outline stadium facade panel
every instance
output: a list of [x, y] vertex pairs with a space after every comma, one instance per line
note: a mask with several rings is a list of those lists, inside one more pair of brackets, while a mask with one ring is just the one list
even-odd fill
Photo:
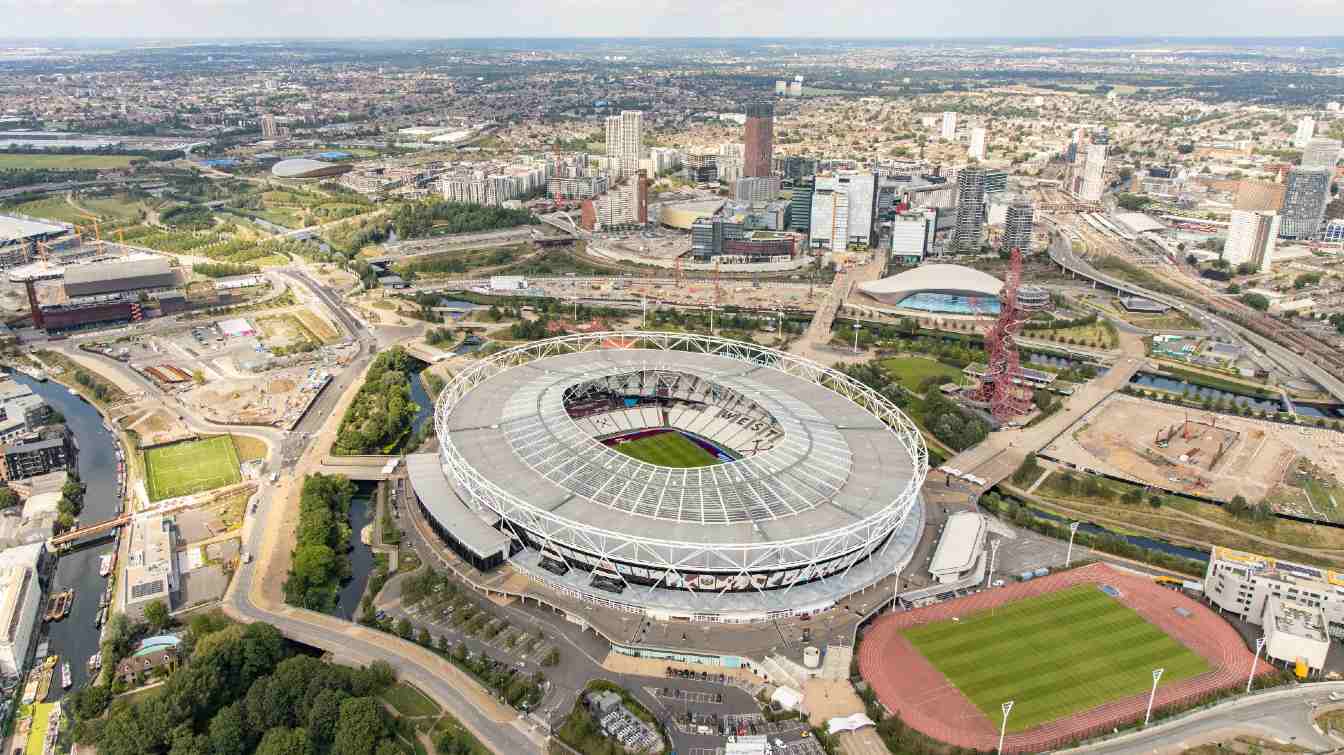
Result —
[[[512, 563], [536, 579], [586, 599], [653, 614], [689, 612], [729, 620], [816, 609], [884, 577], [909, 560], [923, 515], [919, 493], [927, 468], [927, 451], [911, 420], [883, 397], [839, 372], [786, 353], [718, 337], [671, 333], [622, 332], [569, 335], [528, 344], [488, 356], [456, 374], [441, 393], [434, 412], [441, 462], [452, 490], [469, 508], [516, 539]], [[643, 437], [660, 430], [703, 439], [732, 452], [707, 466], [677, 468], [648, 463], [617, 449], [624, 436]]]

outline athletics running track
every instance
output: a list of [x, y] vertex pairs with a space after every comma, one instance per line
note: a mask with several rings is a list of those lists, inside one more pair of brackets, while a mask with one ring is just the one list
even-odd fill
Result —
[[[1208, 661], [1213, 671], [1158, 688], [1154, 709], [1194, 702], [1210, 693], [1245, 683], [1253, 657], [1236, 631], [1212, 611], [1177, 591], [1159, 586], [1152, 581], [1098, 563], [919, 609], [881, 616], [865, 633], [859, 652], [860, 672], [873, 688], [880, 702], [912, 727], [936, 739], [964, 748], [993, 751], [998, 744], [999, 720], [991, 721], [965, 697], [899, 633], [906, 628], [968, 615], [1000, 605], [1086, 583], [1114, 585], [1122, 594], [1121, 601]], [[1143, 718], [1148, 699], [1147, 693], [1116, 700], [1080, 713], [1007, 736], [1003, 752], [1037, 752], [1059, 748]], [[1259, 660], [1256, 674], [1273, 672], [1273, 666]], [[1179, 606], [1189, 610], [1189, 618], [1174, 612]]]

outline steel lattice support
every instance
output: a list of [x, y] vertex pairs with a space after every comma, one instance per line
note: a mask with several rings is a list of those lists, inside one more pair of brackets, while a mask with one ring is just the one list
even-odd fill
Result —
[[985, 335], [985, 347], [987, 355], [987, 365], [979, 387], [971, 394], [972, 399], [987, 403], [993, 416], [1002, 423], [1030, 413], [1032, 406], [1031, 390], [1023, 379], [1016, 340], [1028, 315], [1019, 305], [1018, 294], [1021, 282], [1022, 259], [1020, 249], [1014, 248], [1011, 253], [1009, 270], [1000, 295], [1000, 310], [998, 316]]
[[[589, 554], [602, 560], [642, 564], [667, 574], [698, 573], [737, 574], [747, 580], [754, 571], [802, 569], [793, 582], [805, 581], [822, 563], [839, 562], [844, 572], [871, 553], [919, 506], [918, 496], [927, 468], [927, 451], [914, 424], [884, 397], [845, 374], [785, 352], [718, 337], [679, 333], [639, 332], [611, 332], [567, 335], [523, 345], [486, 357], [458, 372], [442, 390], [435, 406], [435, 427], [441, 442], [440, 455], [446, 474], [471, 508], [499, 515], [510, 527], [523, 530], [540, 542]], [[596, 522], [571, 520], [519, 498], [492, 481], [486, 471], [475, 469], [462, 455], [447, 421], [455, 406], [477, 386], [506, 371], [549, 356], [603, 349], [639, 349], [651, 352], [685, 352], [718, 355], [760, 368], [777, 370], [836, 392], [882, 421], [907, 455], [912, 473], [881, 507], [861, 519], [821, 532], [791, 532], [782, 538], [743, 542], [689, 542], [657, 536], [657, 527], [639, 535], [605, 530]], [[593, 380], [573, 387], [581, 395], [589, 386], [633, 379], [685, 379], [683, 375], [661, 375], [656, 362], [638, 374], [603, 375], [596, 369]]]

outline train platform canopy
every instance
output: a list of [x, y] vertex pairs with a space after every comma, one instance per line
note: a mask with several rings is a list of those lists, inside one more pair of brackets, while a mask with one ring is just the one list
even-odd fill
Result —
[[1115, 214], [1114, 218], [1128, 230], [1136, 235], [1149, 232], [1166, 230], [1166, 226], [1144, 213], [1132, 212]]

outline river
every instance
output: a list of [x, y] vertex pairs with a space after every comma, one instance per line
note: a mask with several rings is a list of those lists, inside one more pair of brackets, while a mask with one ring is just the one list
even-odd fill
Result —
[[[9, 377], [31, 389], [64, 417], [77, 443], [79, 478], [86, 484], [85, 503], [80, 518], [80, 523], [89, 524], [115, 517], [121, 508], [117, 492], [117, 463], [114, 438], [103, 426], [103, 419], [95, 408], [54, 381], [39, 382], [25, 375], [16, 373]], [[76, 591], [70, 614], [62, 621], [46, 624], [49, 640], [48, 654], [57, 654], [71, 665], [75, 690], [87, 682], [86, 660], [99, 649], [100, 630], [94, 626], [106, 580], [99, 575], [99, 556], [113, 551], [115, 541], [104, 537], [90, 545], [73, 549], [60, 557], [51, 588], [53, 592], [72, 587]], [[64, 694], [58, 682], [52, 685], [48, 700], [56, 700]]]
[[[1199, 398], [1220, 401], [1225, 399], [1239, 406], [1246, 406], [1258, 411], [1271, 412], [1286, 412], [1287, 408], [1280, 397], [1265, 398], [1192, 383], [1188, 381], [1140, 371], [1131, 379], [1131, 383], [1145, 387], [1154, 388], [1177, 394], [1193, 394]], [[1305, 403], [1294, 402], [1294, 408], [1299, 415], [1316, 418], [1336, 418], [1344, 416], [1340, 407], [1332, 405], [1316, 405]]]
[[357, 491], [350, 504], [348, 521], [352, 532], [350, 557], [352, 578], [341, 586], [335, 615], [350, 620], [357, 615], [360, 601], [374, 563], [372, 549], [360, 539], [360, 531], [371, 522], [373, 494], [377, 483], [356, 481]]

